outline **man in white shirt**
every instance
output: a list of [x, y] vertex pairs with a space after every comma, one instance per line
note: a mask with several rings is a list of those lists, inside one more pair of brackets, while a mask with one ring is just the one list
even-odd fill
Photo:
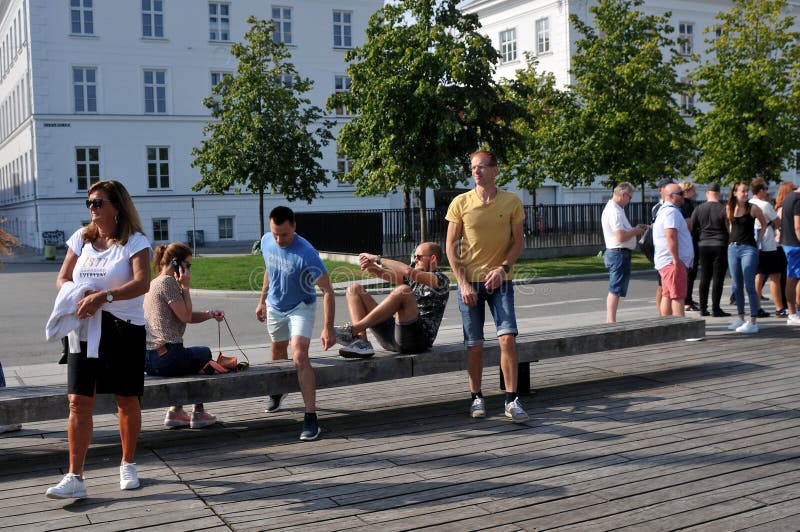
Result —
[[[781, 273], [786, 269], [785, 259], [778, 250], [774, 230], [779, 227], [780, 220], [774, 208], [768, 199], [768, 186], [764, 179], [759, 177], [752, 180], [750, 187], [752, 196], [750, 203], [760, 208], [767, 223], [767, 227], [759, 247], [759, 261], [756, 279], [756, 292], [760, 297], [766, 277], [770, 279], [770, 293], [776, 309], [776, 316], [786, 317], [788, 313], [782, 306], [783, 292], [781, 282]], [[759, 310], [758, 317], [768, 317], [769, 313], [763, 311], [759, 301]], [[755, 226], [756, 231], [760, 229], [760, 221], [756, 219]]]
[[604, 262], [610, 273], [609, 290], [607, 298], [607, 323], [616, 323], [616, 315], [620, 297], [626, 297], [631, 271], [631, 254], [636, 246], [637, 239], [644, 231], [646, 226], [642, 224], [632, 227], [624, 211], [625, 207], [631, 202], [634, 189], [630, 183], [622, 182], [614, 188], [613, 195], [604, 208], [601, 220], [606, 247], [604, 255]]
[[659, 272], [662, 282], [662, 298], [659, 311], [662, 316], [673, 315], [684, 316], [684, 302], [687, 294], [688, 278], [688, 269], [693, 264], [694, 253], [691, 235], [680, 208], [683, 203], [684, 192], [678, 184], [668, 184], [664, 190], [665, 202], [659, 210], [653, 226], [653, 235], [655, 251], [655, 267]]

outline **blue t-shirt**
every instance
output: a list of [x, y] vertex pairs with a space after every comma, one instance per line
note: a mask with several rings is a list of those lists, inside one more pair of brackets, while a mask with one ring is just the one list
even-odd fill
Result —
[[319, 277], [328, 272], [318, 253], [308, 241], [296, 234], [291, 244], [285, 248], [278, 246], [271, 233], [266, 233], [261, 240], [261, 248], [268, 274], [269, 285], [267, 299], [268, 304], [273, 308], [281, 312], [286, 312], [294, 308], [300, 303], [312, 304], [316, 301], [315, 282]]

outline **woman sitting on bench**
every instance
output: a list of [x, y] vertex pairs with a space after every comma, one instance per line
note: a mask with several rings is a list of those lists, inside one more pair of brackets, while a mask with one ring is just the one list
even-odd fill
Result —
[[[151, 281], [150, 288], [144, 299], [144, 308], [147, 336], [147, 349], [144, 369], [149, 375], [167, 377], [197, 374], [212, 357], [211, 348], [203, 346], [183, 347], [183, 336], [187, 323], [200, 323], [213, 318], [220, 322], [224, 317], [224, 311], [218, 310], [193, 311], [190, 293], [192, 257], [190, 248], [183, 243], [172, 243], [168, 245], [160, 245], [156, 248], [153, 268], [157, 276]], [[195, 429], [213, 425], [217, 420], [216, 416], [204, 411], [203, 403], [196, 404], [190, 417], [179, 404], [170, 408], [166, 414], [164, 425], [168, 427], [188, 427]]]

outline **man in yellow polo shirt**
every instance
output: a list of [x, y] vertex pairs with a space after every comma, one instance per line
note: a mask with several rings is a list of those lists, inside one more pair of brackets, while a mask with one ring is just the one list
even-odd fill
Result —
[[450, 205], [446, 217], [449, 222], [446, 245], [446, 253], [458, 284], [458, 300], [462, 318], [470, 389], [472, 394], [471, 417], [485, 418], [486, 410], [481, 390], [482, 376], [483, 331], [486, 303], [494, 317], [501, 353], [501, 365], [505, 382], [505, 415], [514, 422], [521, 423], [529, 419], [518, 399], [516, 391], [518, 367], [518, 360], [515, 337], [518, 333], [514, 307], [513, 266], [522, 251], [524, 213], [520, 199], [516, 194], [501, 190], [494, 184], [499, 169], [495, 155], [487, 151], [477, 151], [470, 155], [472, 177], [475, 182], [475, 188], [456, 197]]

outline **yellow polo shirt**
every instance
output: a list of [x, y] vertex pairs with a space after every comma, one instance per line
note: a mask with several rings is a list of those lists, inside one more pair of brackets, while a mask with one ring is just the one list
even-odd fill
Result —
[[[525, 217], [521, 201], [516, 194], [498, 189], [496, 197], [487, 204], [483, 204], [474, 189], [455, 197], [447, 211], [446, 220], [462, 225], [462, 237], [459, 256], [465, 268], [468, 282], [483, 282], [488, 271], [499, 266], [506, 260], [508, 251], [512, 243], [512, 226], [523, 223]], [[513, 279], [513, 269], [507, 274], [507, 279]]]

